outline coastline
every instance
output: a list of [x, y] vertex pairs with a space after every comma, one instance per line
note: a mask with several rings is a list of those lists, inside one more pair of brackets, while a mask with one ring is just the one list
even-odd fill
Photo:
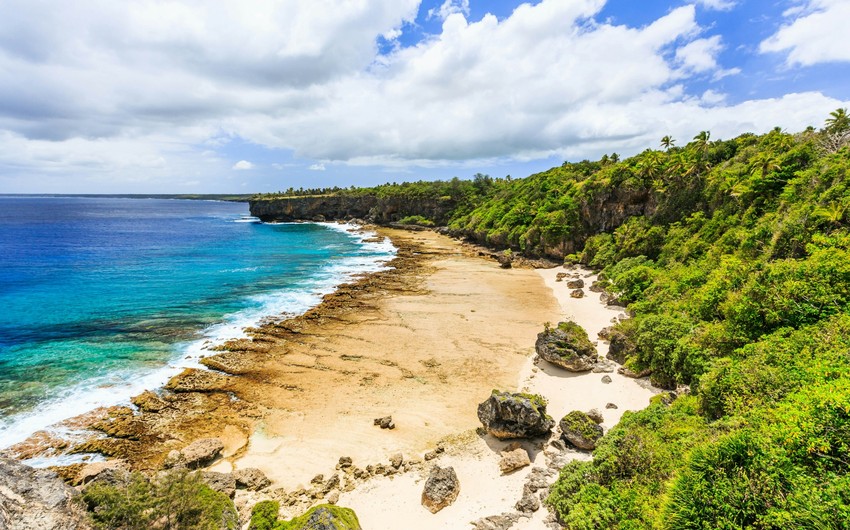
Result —
[[[574, 318], [590, 332], [591, 338], [621, 312], [603, 307], [594, 293], [581, 300], [571, 299], [565, 285], [554, 282], [559, 269], [502, 268], [479, 249], [429, 231], [415, 233], [379, 227], [377, 234], [392, 240], [398, 252], [386, 269], [363, 275], [324, 297], [321, 303], [300, 316], [245, 330], [249, 338], [226, 342], [220, 352], [200, 360], [208, 369], [185, 369], [158, 392], [146, 392], [134, 398], [135, 407], [112, 407], [72, 420], [76, 426], [100, 431], [73, 449], [101, 453], [134, 469], [159, 470], [168, 453], [201, 438], [218, 437], [225, 444], [222, 456], [208, 471], [227, 472], [252, 467], [261, 469], [274, 483], [261, 493], [239, 491], [235, 502], [245, 514], [259, 500], [273, 498], [285, 501], [283, 511], [294, 517], [328, 494], [312, 495], [315, 475], [336, 476], [340, 457], [349, 457], [362, 468], [387, 462], [390, 456], [401, 453], [407, 463], [396, 473], [371, 473], [354, 481], [343, 475], [336, 492], [340, 505], [354, 508], [367, 528], [393, 528], [399, 517], [413, 517], [423, 528], [457, 528], [479, 518], [513, 510], [532, 468], [550, 469], [547, 481], [554, 481], [553, 466], [563, 465], [565, 458], [588, 458], [588, 453], [553, 454], [545, 442], [524, 442], [535, 465], [503, 477], [498, 472], [499, 451], [507, 444], [476, 433], [476, 407], [494, 388], [539, 393], [550, 399], [549, 413], [557, 419], [569, 409], [603, 408], [606, 428], [610, 428], [625, 410], [644, 407], [652, 391], [613, 372], [614, 384], [602, 385], [599, 374], [570, 374], [534, 361], [534, 342], [544, 323]], [[454, 465], [466, 485], [458, 502], [433, 516], [418, 504], [425, 472], [434, 463]], [[541, 509], [512, 528], [545, 528], [546, 509]], [[394, 430], [380, 430], [371, 420], [391, 414], [397, 426]], [[79, 463], [59, 470], [65, 477], [75, 477], [85, 465]], [[422, 454], [437, 447], [444, 451], [432, 462], [422, 462]], [[619, 401], [617, 410], [604, 410], [604, 401]]]

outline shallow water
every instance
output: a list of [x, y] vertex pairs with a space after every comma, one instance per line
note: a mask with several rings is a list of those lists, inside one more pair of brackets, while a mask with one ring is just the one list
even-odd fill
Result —
[[149, 199], [0, 197], [0, 447], [5, 447], [50, 424], [101, 405], [117, 404], [143, 389], [158, 387], [183, 366], [193, 366], [209, 345], [242, 335], [242, 329], [270, 316], [301, 313], [318, 303], [323, 295], [358, 272], [379, 270], [395, 251], [389, 243], [363, 243], [363, 238], [337, 225], [303, 224], [259, 224], [240, 221], [248, 212], [245, 203]]

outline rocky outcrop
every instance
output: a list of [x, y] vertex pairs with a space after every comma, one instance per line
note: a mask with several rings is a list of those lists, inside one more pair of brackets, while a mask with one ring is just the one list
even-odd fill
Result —
[[249, 203], [250, 213], [265, 222], [322, 221], [361, 219], [372, 223], [388, 225], [409, 216], [421, 216], [432, 221], [437, 225], [445, 225], [456, 204], [450, 197], [417, 199], [397, 197], [379, 198], [373, 195], [349, 196], [328, 195], [324, 196], [287, 197], [252, 200]]
[[603, 437], [603, 428], [585, 413], [578, 411], [573, 411], [563, 417], [559, 424], [564, 440], [572, 444], [579, 449], [590, 450], [595, 449], [597, 442]]
[[620, 364], [624, 364], [627, 358], [634, 353], [636, 348], [629, 336], [616, 326], [609, 326], [599, 332], [599, 338], [609, 342], [609, 350], [606, 357]]
[[577, 278], [579, 279], [574, 279], [567, 281], [566, 286], [570, 289], [580, 289], [584, 287], [585, 283], [583, 279]]
[[233, 499], [235, 495], [236, 487], [236, 481], [232, 474], [208, 471], [199, 472], [201, 481], [213, 490], [224, 494]]
[[554, 425], [554, 421], [546, 412], [547, 401], [542, 396], [531, 394], [500, 392], [495, 389], [487, 400], [478, 405], [477, 413], [479, 419], [489, 434], [501, 439], [522, 438], [528, 438], [548, 435]]
[[434, 466], [431, 471], [424, 487], [421, 500], [423, 506], [433, 513], [436, 513], [453, 503], [459, 495], [460, 485], [456, 473], [452, 467], [448, 467], [442, 468], [438, 466]]
[[166, 462], [166, 467], [171, 467], [184, 466], [190, 468], [196, 468], [205, 466], [213, 462], [220, 454], [224, 448], [223, 442], [217, 438], [205, 438], [196, 440], [184, 448], [180, 451], [172, 451], [168, 456]]
[[575, 322], [560, 322], [556, 328], [548, 328], [539, 334], [535, 346], [538, 355], [546, 361], [573, 372], [580, 372], [592, 370], [599, 360], [595, 346], [590, 341], [585, 330]]
[[255, 491], [265, 488], [271, 485], [271, 481], [261, 470], [254, 468], [245, 468], [233, 471], [233, 476], [237, 488]]
[[72, 488], [68, 486], [53, 472], [34, 469], [13, 460], [0, 458], [0, 528], [10, 530], [82, 530], [90, 528], [84, 508], [78, 499], [78, 493]]

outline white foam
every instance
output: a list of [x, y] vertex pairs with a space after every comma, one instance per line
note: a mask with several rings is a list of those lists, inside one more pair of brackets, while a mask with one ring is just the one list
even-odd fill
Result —
[[[269, 320], [281, 320], [302, 314], [319, 304], [324, 296], [333, 292], [341, 285], [364, 273], [371, 273], [387, 269], [386, 263], [394, 257], [397, 250], [387, 237], [380, 241], [363, 241], [375, 237], [375, 233], [364, 231], [355, 225], [332, 223], [316, 223], [331, 229], [344, 232], [359, 244], [360, 248], [354, 255], [325, 265], [315, 273], [287, 289], [250, 296], [251, 307], [225, 316], [222, 321], [203, 330], [201, 339], [176, 345], [176, 354], [165, 367], [147, 372], [132, 371], [118, 372], [95, 378], [62, 391], [61, 395], [40, 405], [36, 411], [15, 416], [0, 426], [0, 450], [27, 439], [35, 431], [47, 430], [61, 436], [62, 427], [50, 427], [64, 420], [93, 410], [99, 407], [129, 404], [129, 399], [145, 390], [161, 388], [169, 379], [186, 368], [206, 368], [200, 362], [201, 358], [211, 354], [211, 348], [232, 339], [247, 338], [246, 328], [255, 327]], [[64, 456], [33, 459], [32, 464], [43, 467], [67, 460]]]

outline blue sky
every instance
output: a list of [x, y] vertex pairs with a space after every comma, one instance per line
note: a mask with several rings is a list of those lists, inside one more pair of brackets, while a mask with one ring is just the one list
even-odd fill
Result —
[[250, 193], [302, 187], [365, 185], [396, 181], [489, 175], [522, 177], [568, 160], [595, 159], [605, 153], [636, 154], [670, 133], [682, 144], [705, 128], [717, 139], [779, 127], [792, 131], [820, 125], [832, 109], [850, 106], [850, 48], [844, 43], [850, 4], [847, 0], [544, 0], [535, 2], [456, 0], [220, 0], [134, 0], [105, 4], [96, 0], [0, 0], [0, 193]]

